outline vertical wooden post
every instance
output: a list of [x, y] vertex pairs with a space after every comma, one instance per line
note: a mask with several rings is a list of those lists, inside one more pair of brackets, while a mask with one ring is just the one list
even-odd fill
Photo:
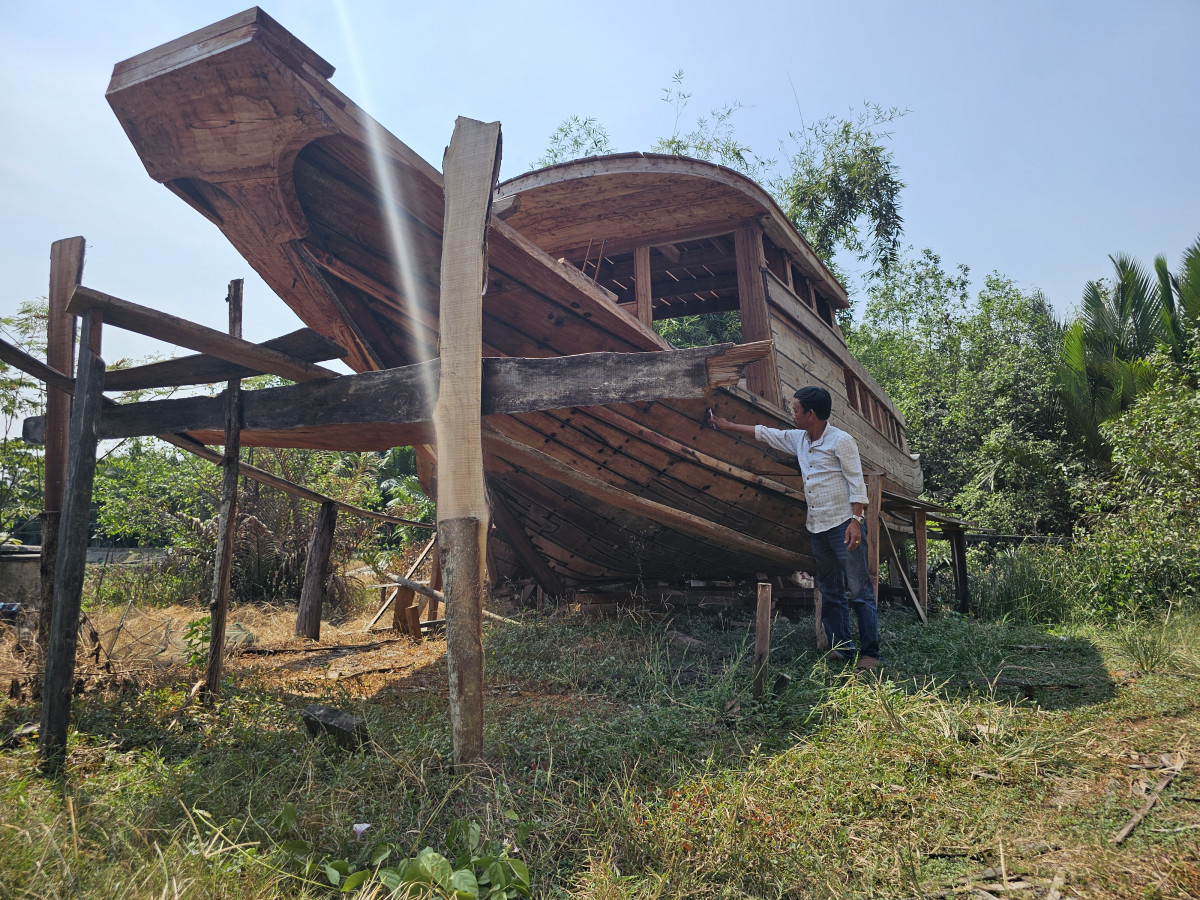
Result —
[[[756, 223], [735, 231], [735, 249], [739, 298], [742, 321], [742, 339], [746, 342], [772, 339], [763, 270], [765, 263], [761, 231]], [[781, 405], [781, 392], [775, 355], [773, 347], [770, 356], [750, 364], [745, 371], [749, 390], [776, 405]]]
[[53, 616], [47, 652], [39, 744], [42, 770], [53, 772], [60, 770], [65, 758], [81, 601], [86, 561], [97, 444], [96, 428], [100, 412], [105, 365], [99, 354], [102, 320], [98, 311], [90, 310], [83, 316], [83, 327], [70, 429], [70, 453], [60, 526], [54, 581]]
[[927, 530], [926, 515], [923, 510], [916, 510], [913, 515], [914, 533], [916, 549], [916, 559], [918, 582], [918, 598], [922, 608], [928, 613], [928, 569], [927, 546]]
[[653, 326], [652, 297], [650, 259], [650, 246], [639, 246], [634, 249], [634, 276], [637, 317], [645, 324], [649, 326]]
[[965, 535], [961, 527], [946, 529], [950, 540], [956, 597], [960, 613], [967, 615], [970, 611], [970, 604]]
[[332, 500], [321, 504], [310, 542], [295, 632], [297, 636], [318, 640], [320, 633], [320, 624], [325, 584], [337, 517], [337, 506]]
[[825, 651], [829, 649], [829, 638], [822, 621], [822, 595], [820, 589], [816, 587], [814, 578], [814, 586], [813, 590], [814, 606], [815, 630], [816, 648], [820, 651]]
[[434, 415], [439, 469], [437, 499], [439, 549], [446, 601], [446, 626], [450, 713], [454, 764], [461, 768], [481, 760], [483, 748], [483, 658], [481, 630], [488, 521], [481, 441], [482, 295], [487, 281], [486, 239], [492, 194], [498, 174], [501, 151], [500, 123], [487, 124], [460, 117], [443, 161], [445, 198], [440, 294], [440, 388]]
[[420, 604], [411, 601], [405, 610], [408, 631], [414, 642], [419, 644], [423, 639], [420, 617]]
[[[59, 526], [67, 468], [71, 407], [71, 395], [48, 386], [47, 393], [44, 456], [44, 499], [41, 517], [40, 600], [37, 641], [44, 650], [47, 646], [51, 627]], [[74, 369], [75, 317], [65, 311], [75, 287], [81, 282], [86, 243], [82, 236], [55, 241], [51, 246], [47, 333], [47, 365], [69, 376]]]
[[772, 592], [771, 583], [760, 582], [757, 586], [757, 600], [754, 668], [754, 677], [752, 695], [755, 700], [761, 698], [768, 672], [769, 662]]
[[[210, 636], [209, 655], [202, 697], [203, 702], [211, 703], [219, 694], [222, 673], [224, 645], [234, 544], [236, 536], [238, 473], [242, 411], [240, 379], [231, 379], [226, 386], [226, 414], [221, 497], [213, 582], [210, 598]], [[227, 296], [230, 335], [237, 338], [242, 337], [243, 280], [235, 278], [229, 285]]]
[[408, 632], [407, 609], [413, 604], [415, 592], [409, 588], [398, 585], [393, 602], [393, 608], [392, 629], [400, 634]]
[[874, 473], [865, 475], [868, 494], [868, 503], [866, 513], [866, 518], [868, 525], [868, 564], [874, 595], [878, 603], [878, 588], [880, 557], [880, 529], [884, 527], [881, 515], [882, 485], [882, 475]]

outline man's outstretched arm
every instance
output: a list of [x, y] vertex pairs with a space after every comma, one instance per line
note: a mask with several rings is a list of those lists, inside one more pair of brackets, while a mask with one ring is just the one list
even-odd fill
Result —
[[715, 415], [710, 410], [708, 423], [713, 429], [721, 431], [728, 431], [754, 438], [756, 435], [756, 425], [749, 425], [739, 424]]

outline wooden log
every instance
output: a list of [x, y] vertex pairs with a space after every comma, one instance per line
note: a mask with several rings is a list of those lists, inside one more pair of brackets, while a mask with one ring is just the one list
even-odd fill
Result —
[[753, 699], [761, 699], [768, 672], [769, 660], [772, 596], [772, 588], [770, 583], [759, 582], [757, 587], [756, 634], [755, 639], [754, 676], [752, 693]]
[[95, 428], [103, 389], [104, 362], [93, 348], [98, 346], [101, 326], [99, 313], [84, 315], [76, 388], [76, 398], [72, 406], [70, 445], [67, 482], [65, 486], [54, 581], [53, 615], [45, 669], [39, 748], [43, 771], [59, 772], [65, 759], [83, 583], [85, 570], [97, 444]]
[[393, 604], [393, 610], [392, 629], [399, 633], [409, 633], [409, 625], [406, 611], [412, 604], [415, 593], [411, 587], [397, 585], [396, 592]]
[[634, 272], [636, 307], [636, 314], [639, 320], [645, 324], [651, 325], [653, 321], [651, 277], [650, 264], [650, 248], [646, 246], [638, 246], [634, 252]]
[[809, 560], [794, 551], [746, 536], [731, 528], [654, 501], [643, 498], [578, 471], [546, 454], [492, 431], [484, 432], [484, 443], [489, 453], [501, 457], [522, 468], [568, 487], [576, 492], [691, 535], [703, 538], [762, 559], [784, 564], [798, 570]]
[[[46, 408], [47, 429], [44, 458], [44, 495], [41, 522], [42, 537], [40, 561], [40, 602], [37, 640], [43, 650], [47, 649], [52, 618], [55, 572], [58, 546], [57, 541], [67, 469], [71, 408], [70, 393], [57, 377], [47, 381], [51, 389], [47, 391]], [[71, 295], [81, 279], [85, 256], [85, 239], [80, 236], [57, 241], [52, 244], [48, 304], [46, 369], [56, 374], [72, 372], [74, 366], [75, 319], [65, 310]]]
[[928, 576], [927, 531], [926, 513], [922, 510], [914, 510], [913, 515], [913, 523], [916, 548], [916, 558], [918, 582], [918, 597], [922, 608], [928, 611]]
[[881, 517], [882, 487], [882, 476], [876, 473], [868, 473], [865, 477], [868, 495], [868, 500], [865, 516], [868, 527], [867, 539], [868, 567], [872, 585], [873, 595], [878, 603], [879, 592], [878, 588], [880, 559], [880, 530], [886, 526]]
[[503, 495], [497, 488], [498, 482], [494, 479], [489, 482], [490, 511], [498, 528], [500, 538], [514, 550], [544, 591], [554, 596], [562, 596], [564, 592], [563, 584], [547, 563], [519, 522], [509, 509]]
[[297, 636], [318, 640], [320, 633], [320, 621], [325, 590], [325, 585], [337, 516], [337, 506], [332, 500], [321, 504], [310, 542], [295, 631]]
[[107, 322], [118, 327], [214, 356], [226, 361], [300, 382], [338, 376], [334, 371], [250, 342], [231, 337], [221, 332], [166, 313], [126, 301], [79, 285], [75, 290], [67, 308], [68, 312], [78, 314], [87, 309], [96, 308], [103, 311]]
[[[593, 353], [544, 359], [490, 358], [483, 360], [482, 415], [494, 415], [661, 399], [700, 399], [713, 387], [736, 383], [745, 367], [770, 353], [770, 341], [644, 353]], [[273, 431], [299, 427], [364, 425], [385, 422], [391, 425], [426, 423], [433, 417], [435, 385], [439, 383], [439, 361], [433, 360], [414, 365], [250, 392], [245, 395], [243, 431]], [[99, 432], [101, 439], [223, 429], [225, 404], [220, 396], [145, 401], [120, 405], [105, 405]], [[27, 417], [22, 436], [30, 443], [41, 443], [45, 417]]]
[[[227, 383], [224, 458], [222, 462], [222, 479], [213, 583], [210, 598], [210, 644], [204, 686], [201, 692], [202, 703], [211, 704], [219, 695], [223, 664], [224, 644], [234, 549], [236, 538], [238, 474], [242, 397], [240, 379], [232, 378]], [[226, 300], [229, 305], [229, 334], [240, 339], [242, 332], [243, 280], [237, 279], [230, 282]]]
[[[105, 388], [107, 392], [212, 383], [251, 377], [264, 374], [262, 370], [241, 366], [207, 354], [196, 354], [113, 371], [106, 373]], [[264, 342], [260, 346], [312, 363], [317, 363], [346, 356], [346, 349], [312, 329], [304, 328]]]

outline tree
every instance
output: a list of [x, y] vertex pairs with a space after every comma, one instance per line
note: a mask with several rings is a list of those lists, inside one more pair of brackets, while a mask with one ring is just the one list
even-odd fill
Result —
[[[23, 418], [44, 413], [45, 390], [39, 382], [0, 362], [0, 510], [0, 543], [12, 540], [23, 540], [36, 533], [29, 529], [43, 506], [44, 467], [42, 450], [25, 443], [19, 436]], [[44, 357], [47, 304], [44, 299], [21, 304], [16, 315], [0, 318], [0, 331], [5, 339], [32, 355]]]
[[847, 344], [891, 397], [905, 417], [910, 447], [921, 453], [928, 495], [957, 509], [982, 526], [1015, 533], [1069, 532], [1072, 520], [1067, 471], [1072, 462], [1069, 444], [1063, 439], [1063, 419], [1053, 378], [1061, 331], [1040, 292], [1024, 293], [1009, 279], [994, 272], [986, 278], [982, 289], [972, 299], [968, 269], [963, 265], [948, 273], [935, 253], [927, 249], [917, 258], [904, 258], [871, 286], [862, 319], [847, 332]]

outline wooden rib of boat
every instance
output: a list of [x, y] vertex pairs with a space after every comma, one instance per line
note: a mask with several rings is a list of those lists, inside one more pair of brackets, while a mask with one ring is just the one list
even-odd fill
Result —
[[[743, 384], [716, 389], [704, 400], [667, 400], [489, 416], [484, 459], [501, 544], [495, 558], [501, 573], [541, 567], [565, 586], [619, 578], [707, 577], [808, 568], [810, 563], [801, 481], [795, 463], [759, 444], [704, 427], [707, 407], [728, 418], [790, 427], [786, 405], [796, 387], [823, 384], [835, 397], [835, 421], [858, 438], [866, 467], [883, 475], [883, 489], [910, 498], [921, 492], [921, 472], [906, 443], [903, 417], [846, 347], [834, 313], [848, 304], [845, 292], [761, 187], [739, 174], [708, 162], [672, 156], [624, 154], [571, 162], [523, 175], [497, 187], [488, 232], [488, 284], [483, 307], [485, 356], [546, 357], [601, 351], [638, 352], [670, 348], [652, 327], [655, 320], [739, 309], [744, 341], [773, 340], [771, 356], [748, 366]], [[330, 82], [333, 68], [259, 9], [252, 9], [116, 65], [106, 96], [150, 174], [218, 227], [305, 324], [348, 349], [346, 363], [359, 372], [414, 364], [436, 356], [443, 194], [441, 173], [376, 123]], [[429, 440], [427, 430], [383, 422], [347, 427], [245, 432], [242, 444], [378, 449]], [[428, 488], [437, 471], [428, 465], [421, 473]]]

